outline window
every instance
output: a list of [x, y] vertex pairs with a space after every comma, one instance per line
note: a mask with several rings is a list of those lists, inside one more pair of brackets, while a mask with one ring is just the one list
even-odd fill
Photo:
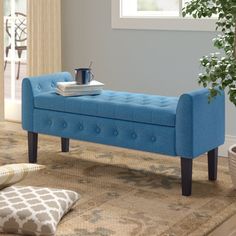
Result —
[[211, 18], [204, 19], [182, 18], [182, 9], [186, 2], [191, 0], [112, 0], [112, 28], [137, 29], [148, 29], [171, 30], [181, 30], [204, 31], [215, 31], [215, 19], [209, 19]]
[[21, 89], [22, 79], [26, 77], [27, 71], [27, 16], [26, 18], [27, 0], [3, 0], [4, 14], [4, 40], [3, 38], [4, 46], [4, 81], [5, 119], [10, 120], [17, 121], [21, 121]]

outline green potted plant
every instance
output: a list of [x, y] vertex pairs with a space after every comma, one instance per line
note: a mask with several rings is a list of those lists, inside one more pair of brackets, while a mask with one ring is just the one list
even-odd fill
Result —
[[[199, 75], [198, 81], [200, 85], [208, 88], [210, 92], [209, 101], [220, 93], [219, 89], [222, 90], [226, 90], [229, 96], [229, 100], [236, 106], [236, 0], [193, 0], [188, 2], [183, 9], [183, 16], [191, 16], [194, 18], [204, 18], [216, 16], [216, 28], [219, 32], [219, 35], [213, 39], [213, 44], [220, 52], [213, 53], [200, 59], [201, 65], [205, 71]], [[236, 188], [236, 145], [229, 148], [229, 165], [231, 177], [235, 188]]]

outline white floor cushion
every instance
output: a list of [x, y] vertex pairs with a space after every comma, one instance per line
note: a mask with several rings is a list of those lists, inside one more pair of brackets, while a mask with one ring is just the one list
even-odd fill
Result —
[[56, 189], [35, 187], [30, 187], [12, 186], [4, 189], [0, 191], [0, 232], [9, 233], [14, 233], [26, 235], [39, 235], [50, 236], [55, 234], [57, 225], [61, 219], [73, 206], [80, 197], [78, 193], [72, 191], [60, 189]]
[[11, 164], [0, 166], [0, 189], [2, 189], [8, 186], [10, 186], [16, 183], [21, 181], [28, 176], [28, 175], [40, 170], [44, 169], [45, 167], [44, 165], [32, 164], [27, 163], [23, 163], [21, 164]]

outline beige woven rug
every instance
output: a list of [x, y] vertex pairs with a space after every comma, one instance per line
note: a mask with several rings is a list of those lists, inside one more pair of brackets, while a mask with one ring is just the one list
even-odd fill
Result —
[[[56, 235], [61, 236], [150, 236], [159, 235], [163, 236], [206, 235], [231, 216], [236, 213], [236, 192], [232, 188], [228, 170], [227, 161], [224, 157], [219, 159], [218, 181], [214, 183], [207, 181], [207, 170], [206, 157], [199, 158], [194, 161], [193, 172], [193, 193], [191, 197], [182, 197], [180, 185], [180, 164], [179, 158], [172, 158], [159, 155], [128, 150], [88, 143], [73, 141], [71, 147], [71, 152], [66, 154], [60, 153], [60, 140], [56, 138], [47, 138], [39, 136], [39, 163], [48, 166], [44, 172], [24, 181], [21, 185], [45, 186], [50, 187], [65, 188], [77, 191], [81, 194], [81, 199], [75, 209], [62, 219]], [[0, 164], [27, 162], [27, 145], [25, 133], [21, 131], [19, 125], [12, 126], [8, 123], [0, 123]]]

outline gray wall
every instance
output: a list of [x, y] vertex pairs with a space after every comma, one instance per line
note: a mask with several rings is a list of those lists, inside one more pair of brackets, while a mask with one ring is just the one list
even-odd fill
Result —
[[[204, 55], [214, 51], [212, 44], [212, 39], [215, 34], [211, 32], [201, 32], [134, 30], [119, 30], [111, 28], [111, 0], [62, 0], [62, 57], [63, 69], [72, 73], [76, 67], [88, 66], [91, 60], [94, 62], [93, 69], [97, 80], [105, 83], [107, 89], [122, 90], [137, 92], [143, 92], [152, 94], [169, 95], [175, 96], [187, 91], [199, 88], [197, 81], [197, 76], [200, 71], [199, 62], [199, 58]], [[227, 104], [227, 135], [236, 135], [236, 109], [231, 105]]]

